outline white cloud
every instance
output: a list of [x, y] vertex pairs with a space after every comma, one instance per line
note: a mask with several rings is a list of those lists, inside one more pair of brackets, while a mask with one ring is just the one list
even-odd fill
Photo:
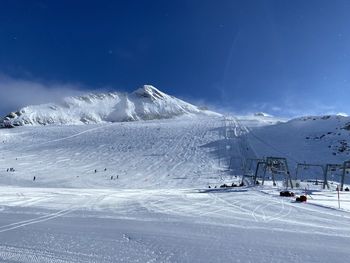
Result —
[[335, 115], [346, 117], [350, 116], [346, 113], [342, 112], [339, 112]]
[[79, 84], [70, 84], [50, 83], [46, 83], [38, 81], [25, 80], [19, 79], [15, 79], [5, 75], [0, 75], [0, 115], [4, 115], [9, 111], [14, 111], [24, 106], [35, 104], [45, 103], [50, 102], [55, 102], [61, 99], [66, 96], [73, 96], [78, 95], [82, 93], [87, 93], [87, 88]]

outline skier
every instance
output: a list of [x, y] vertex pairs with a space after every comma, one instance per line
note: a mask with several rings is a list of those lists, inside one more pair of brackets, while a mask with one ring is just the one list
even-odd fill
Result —
[[97, 173], [97, 169], [95, 169], [94, 172]]
[[34, 182], [36, 180], [36, 176], [34, 176], [33, 179]]
[[107, 171], [107, 168], [104, 168], [104, 171]]
[[111, 180], [113, 180], [113, 174], [111, 177]]

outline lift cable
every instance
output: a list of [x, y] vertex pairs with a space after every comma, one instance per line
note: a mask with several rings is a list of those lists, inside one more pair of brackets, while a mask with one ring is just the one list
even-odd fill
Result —
[[278, 148], [267, 142], [255, 134], [252, 130], [253, 129], [247, 128], [249, 131], [249, 133], [259, 141], [267, 146], [280, 154], [281, 154], [287, 157], [297, 163], [300, 163], [300, 161], [291, 156], [291, 155], [284, 152], [278, 149]]

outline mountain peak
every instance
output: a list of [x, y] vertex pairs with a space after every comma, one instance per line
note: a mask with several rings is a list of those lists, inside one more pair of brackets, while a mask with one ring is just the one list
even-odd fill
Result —
[[163, 99], [169, 96], [159, 90], [153, 86], [151, 85], [143, 85], [143, 86], [133, 92], [133, 94], [135, 94], [139, 96], [152, 99], [152, 100]]
[[220, 116], [220, 114], [201, 109], [191, 104], [164, 93], [150, 85], [145, 85], [130, 94], [118, 92], [94, 94], [87, 94], [82, 96], [70, 97], [65, 97], [61, 103], [50, 103], [25, 107], [16, 112], [12, 112], [0, 120], [0, 127], [8, 127], [28, 125], [47, 125], [51, 124], [60, 125], [68, 125], [110, 122], [116, 122], [159, 119], [170, 118], [182, 115], [191, 115], [195, 114]]
[[273, 117], [273, 116], [267, 113], [263, 112], [258, 112], [254, 113], [254, 116], [259, 117]]

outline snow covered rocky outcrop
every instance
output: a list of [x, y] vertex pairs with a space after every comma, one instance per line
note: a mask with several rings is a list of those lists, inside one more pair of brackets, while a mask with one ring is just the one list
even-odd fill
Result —
[[24, 107], [16, 112], [12, 112], [0, 120], [0, 126], [5, 127], [10, 127], [28, 125], [47, 125], [51, 124], [62, 125], [67, 124], [71, 125], [107, 122], [117, 122], [141, 120], [164, 119], [187, 114], [214, 115], [219, 116], [219, 114], [203, 109], [166, 94], [149, 85], [145, 85], [130, 94], [118, 92], [95, 94], [90, 94], [82, 96], [64, 98], [61, 103], [51, 103]]

